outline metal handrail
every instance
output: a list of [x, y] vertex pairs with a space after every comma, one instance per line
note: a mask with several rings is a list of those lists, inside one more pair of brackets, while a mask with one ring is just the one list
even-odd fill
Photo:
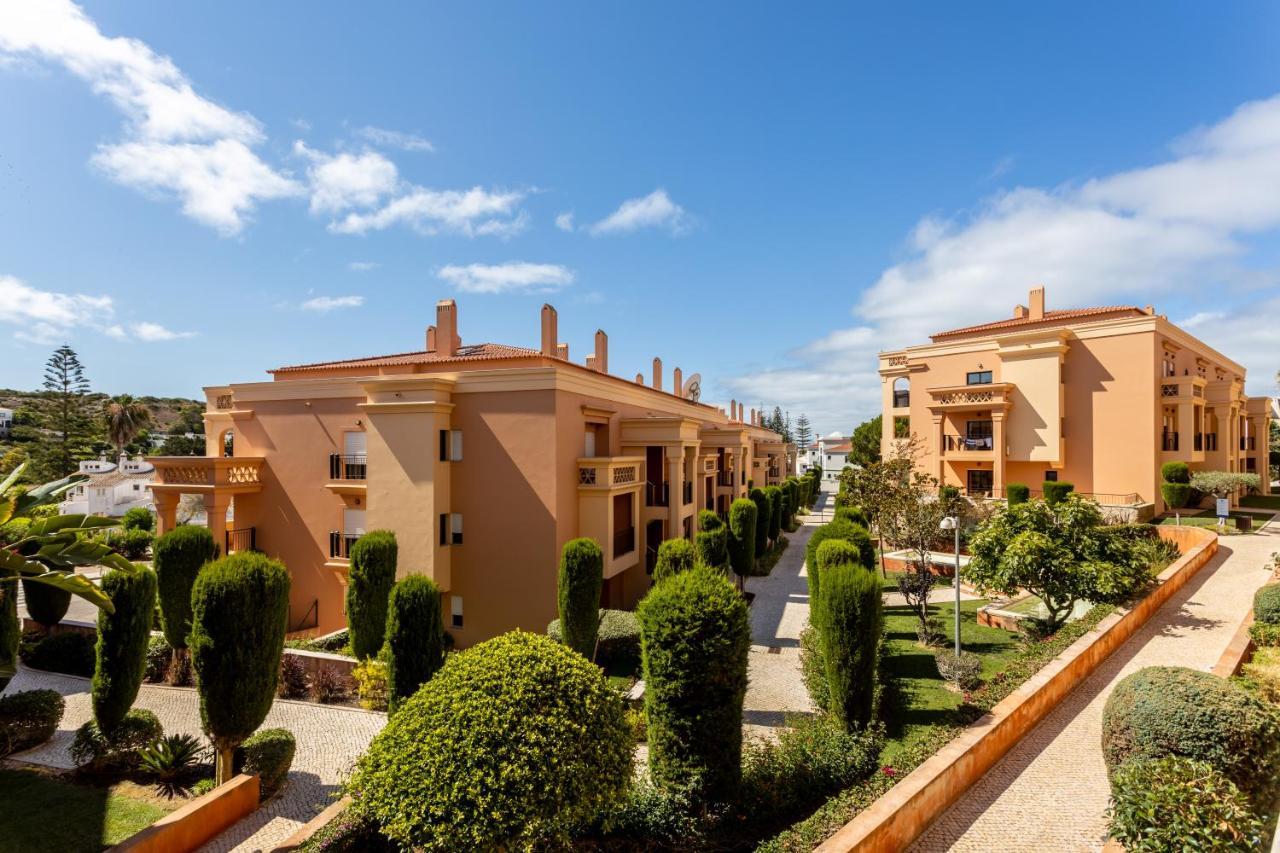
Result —
[[367, 480], [367, 456], [363, 454], [354, 455], [336, 454], [329, 454], [329, 476], [331, 480]]

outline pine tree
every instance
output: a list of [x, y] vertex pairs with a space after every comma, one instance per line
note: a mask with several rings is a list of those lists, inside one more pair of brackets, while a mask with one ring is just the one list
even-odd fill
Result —
[[75, 472], [79, 457], [88, 451], [87, 440], [91, 429], [86, 399], [90, 386], [76, 352], [65, 343], [51, 355], [47, 363], [42, 387], [47, 393], [42, 410], [42, 426], [54, 434], [54, 442], [38, 444], [41, 449], [37, 470], [41, 479], [57, 479]]
[[807, 449], [811, 443], [813, 435], [811, 426], [806, 414], [801, 413], [796, 422], [795, 427], [795, 440], [801, 450]]

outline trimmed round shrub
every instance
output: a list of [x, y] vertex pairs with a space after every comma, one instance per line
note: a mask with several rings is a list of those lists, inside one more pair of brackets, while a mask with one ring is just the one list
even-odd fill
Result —
[[32, 643], [23, 643], [21, 657], [23, 664], [34, 669], [90, 678], [94, 674], [95, 660], [95, 636], [77, 631], [67, 631], [43, 637]]
[[856, 506], [841, 506], [836, 508], [834, 513], [833, 520], [841, 520], [856, 524], [865, 528], [869, 527], [868, 521], [865, 514], [861, 508]]
[[591, 538], [579, 538], [568, 541], [563, 548], [558, 570], [558, 613], [562, 627], [564, 643], [588, 659], [593, 659], [598, 631], [599, 609], [603, 579], [604, 556], [600, 546]]
[[117, 553], [132, 561], [143, 560], [151, 547], [155, 537], [149, 530], [135, 529], [109, 531], [105, 538], [106, 544]]
[[1112, 802], [1108, 812], [1110, 836], [1131, 853], [1165, 853], [1176, 850], [1237, 851], [1244, 853], [1261, 849], [1267, 827], [1250, 806], [1249, 800], [1232, 781], [1208, 763], [1175, 756], [1160, 759], [1130, 761], [1118, 768], [1112, 778]]
[[1104, 756], [1110, 774], [1126, 761], [1156, 759], [1172, 755], [1205, 761], [1228, 777], [1258, 804], [1268, 804], [1280, 756], [1280, 726], [1272, 709], [1239, 686], [1209, 673], [1178, 667], [1147, 667], [1124, 678], [1113, 690], [1104, 707], [1102, 742]]
[[[817, 597], [813, 612], [814, 622], [819, 632], [830, 697], [830, 711], [847, 732], [865, 727], [873, 718], [877, 679], [879, 645], [883, 631], [882, 598], [879, 579], [868, 570], [852, 562], [837, 562], [822, 569], [821, 595]], [[829, 542], [823, 548], [829, 548], [837, 543]]]
[[153, 566], [157, 576], [162, 630], [169, 645], [175, 649], [186, 649], [191, 623], [191, 595], [194, 582], [201, 568], [217, 557], [218, 548], [208, 528], [191, 525], [182, 525], [156, 539], [152, 547]]
[[[603, 609], [598, 612], [600, 617], [596, 649], [596, 663], [607, 666], [636, 667], [640, 660], [640, 633], [639, 622], [634, 611]], [[548, 624], [547, 635], [556, 642], [564, 642], [559, 619]]]
[[163, 728], [156, 715], [148, 709], [131, 709], [122, 719], [110, 737], [104, 734], [96, 721], [90, 720], [77, 729], [70, 750], [70, 756], [77, 766], [89, 765], [98, 770], [113, 768], [126, 769], [136, 766], [140, 752], [163, 736]]
[[1280, 583], [1272, 583], [1259, 588], [1255, 593], [1253, 603], [1253, 609], [1255, 622], [1267, 624], [1280, 624]]
[[101, 588], [113, 603], [114, 613], [98, 610], [98, 631], [91, 696], [94, 719], [102, 732], [111, 738], [136, 698], [144, 676], [151, 628], [154, 616], [157, 583], [155, 573], [147, 567], [136, 565], [133, 571], [111, 570], [102, 577]]
[[1067, 495], [1071, 493], [1074, 489], [1074, 485], [1070, 483], [1062, 481], [1045, 481], [1042, 485], [1042, 492], [1045, 502], [1052, 506], [1057, 504], [1066, 499]]
[[735, 573], [742, 577], [750, 575], [754, 572], [756, 557], [757, 528], [759, 511], [756, 503], [748, 499], [738, 499], [731, 504], [729, 518], [728, 554], [730, 566]]
[[1161, 467], [1161, 477], [1164, 482], [1178, 484], [1189, 484], [1191, 481], [1191, 472], [1187, 463], [1179, 461], [1165, 462]]
[[1030, 499], [1030, 488], [1024, 484], [1018, 483], [1011, 483], [1006, 486], [1006, 493], [1008, 505], [1012, 506], [1025, 503]]
[[387, 625], [389, 710], [394, 713], [402, 702], [412, 695], [440, 669], [444, 661], [444, 630], [439, 589], [431, 579], [421, 574], [411, 574], [394, 584], [391, 592]]
[[430, 851], [468, 849], [521, 849], [567, 842], [569, 830], [621, 799], [632, 774], [632, 747], [620, 695], [610, 687], [599, 669], [570, 649], [546, 637], [515, 630], [451, 657], [442, 670], [399, 708], [359, 762], [347, 789], [355, 798], [355, 808], [401, 846]]
[[750, 643], [750, 631], [746, 603], [725, 577], [711, 570], [699, 567], [654, 587], [639, 605], [639, 609], [651, 779], [661, 788], [681, 791], [698, 786], [697, 796], [715, 801], [733, 792], [741, 775], [742, 711], [747, 679], [747, 656]]
[[57, 730], [65, 709], [64, 699], [56, 690], [31, 690], [0, 696], [0, 757], [31, 748], [47, 741]]
[[208, 564], [198, 575], [192, 591], [192, 627], [188, 638], [196, 677], [202, 726], [218, 753], [218, 778], [220, 784], [230, 779], [234, 748], [259, 728], [271, 707], [276, 691], [289, 603], [290, 577], [285, 565], [260, 553], [247, 552], [233, 554]]
[[47, 629], [59, 624], [69, 609], [71, 598], [70, 592], [46, 584], [24, 579], [21, 583], [27, 612], [32, 619]]
[[969, 690], [977, 687], [980, 682], [981, 672], [981, 661], [978, 656], [967, 652], [962, 652], [958, 656], [952, 649], [938, 650], [934, 657], [940, 675], [948, 682], [964, 690]]
[[748, 499], [752, 501], [756, 507], [756, 523], [754, 539], [755, 554], [757, 558], [765, 553], [769, 539], [769, 531], [771, 523], [772, 511], [769, 497], [762, 488], [754, 488], [749, 491]]
[[126, 511], [122, 519], [122, 529], [127, 530], [140, 530], [151, 532], [154, 528], [154, 517], [150, 511], [144, 507], [134, 507]]
[[728, 542], [729, 530], [721, 524], [714, 528], [700, 530], [695, 537], [695, 547], [697, 551], [698, 561], [704, 565], [720, 569], [726, 569], [729, 563], [728, 552]]
[[396, 577], [398, 548], [394, 532], [385, 530], [374, 530], [363, 535], [352, 545], [349, 556], [349, 581], [346, 593], [347, 616], [353, 655], [359, 660], [377, 655], [384, 643], [389, 596]]
[[259, 774], [261, 799], [265, 799], [276, 793], [285, 782], [296, 751], [296, 739], [289, 730], [282, 728], [272, 728], [258, 731], [242, 742], [236, 753], [242, 757], [243, 771]]
[[699, 530], [711, 530], [723, 528], [724, 524], [723, 520], [713, 511], [707, 509], [703, 509], [698, 512], [697, 518]]
[[782, 506], [783, 494], [781, 489], [776, 486], [768, 486], [763, 490], [768, 503], [769, 511], [767, 529], [767, 536], [770, 541], [776, 541], [781, 533], [783, 520], [783, 510]]
[[1176, 510], [1186, 506], [1190, 499], [1192, 489], [1190, 484], [1165, 482], [1160, 484], [1160, 490], [1162, 498], [1167, 508]]
[[659, 546], [653, 576], [654, 582], [659, 582], [681, 572], [691, 570], [696, 563], [698, 555], [694, 544], [685, 539], [670, 539], [662, 542]]
[[821, 575], [823, 571], [835, 565], [842, 564], [861, 565], [861, 553], [858, 547], [848, 540], [840, 539], [828, 539], [820, 544], [816, 552], [814, 565], [809, 572], [810, 578], [809, 583], [813, 597], [817, 597], [821, 591]]

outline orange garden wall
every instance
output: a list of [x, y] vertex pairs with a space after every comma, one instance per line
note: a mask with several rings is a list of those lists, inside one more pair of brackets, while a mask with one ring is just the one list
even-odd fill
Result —
[[258, 808], [260, 793], [259, 776], [252, 774], [240, 774], [228, 782], [197, 798], [122, 842], [112, 849], [126, 853], [182, 853], [195, 850]]

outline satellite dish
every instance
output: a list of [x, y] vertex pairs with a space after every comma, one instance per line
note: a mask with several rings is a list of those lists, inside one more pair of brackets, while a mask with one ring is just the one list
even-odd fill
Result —
[[701, 393], [701, 379], [700, 374], [692, 374], [685, 382], [682, 391], [682, 396], [687, 399], [693, 402], [699, 402]]

